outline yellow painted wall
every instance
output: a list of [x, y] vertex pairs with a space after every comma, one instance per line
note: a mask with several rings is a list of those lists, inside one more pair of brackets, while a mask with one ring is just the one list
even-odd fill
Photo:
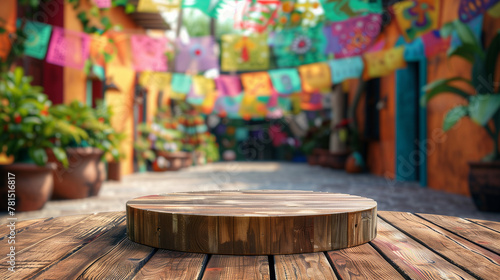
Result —
[[[118, 7], [108, 10], [106, 14], [114, 25], [120, 25], [123, 29], [119, 33], [110, 31], [111, 35], [117, 44], [118, 54], [111, 62], [106, 65], [106, 76], [112, 78], [114, 83], [121, 90], [118, 92], [108, 90], [105, 94], [106, 103], [112, 107], [115, 114], [112, 119], [112, 125], [118, 131], [123, 132], [128, 136], [122, 146], [122, 151], [126, 157], [122, 162], [121, 169], [123, 175], [133, 173], [133, 105], [135, 86], [135, 77], [136, 73], [132, 65], [128, 35], [133, 34], [144, 33], [144, 30], [138, 26], [124, 13], [123, 8]], [[74, 100], [86, 101], [86, 77], [83, 71], [66, 67], [64, 70], [64, 102], [68, 103]], [[83, 27], [77, 17], [77, 13], [70, 4], [65, 3], [65, 28], [71, 30], [82, 31]], [[89, 7], [89, 3], [82, 1], [82, 7]]]

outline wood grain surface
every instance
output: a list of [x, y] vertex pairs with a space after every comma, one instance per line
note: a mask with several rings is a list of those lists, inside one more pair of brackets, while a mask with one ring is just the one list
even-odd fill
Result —
[[[392, 212], [381, 212], [377, 223], [378, 235], [374, 240], [362, 245], [335, 251], [296, 254], [247, 256], [188, 253], [154, 248], [130, 241], [126, 234], [125, 212], [107, 213], [54, 218], [18, 223], [15, 272], [9, 271], [6, 257], [0, 264], [0, 279], [214, 279], [218, 280], [255, 279], [336, 279], [340, 280], [365, 279], [499, 279], [498, 261], [500, 255], [497, 251], [496, 237], [500, 232], [494, 230], [500, 223], [435, 215]], [[301, 221], [296, 225], [280, 224], [285, 228], [314, 228]], [[268, 243], [274, 246], [294, 247], [293, 237], [290, 242]], [[248, 228], [263, 226], [260, 220], [248, 220]], [[233, 238], [234, 231], [216, 231], [225, 238]], [[8, 247], [7, 238], [0, 238], [0, 248]], [[225, 216], [224, 223], [230, 224], [234, 221]], [[313, 235], [324, 240], [322, 235]], [[345, 239], [350, 234], [346, 230]], [[260, 240], [264, 244], [268, 244], [266, 240]], [[180, 239], [171, 242], [184, 242]], [[301, 235], [293, 233], [294, 238]]]
[[319, 252], [356, 246], [371, 241], [376, 235], [376, 202], [370, 199], [350, 195], [304, 191], [221, 191], [176, 193], [161, 195], [154, 195], [138, 198], [127, 202], [127, 214], [128, 236], [133, 241], [153, 247], [179, 251], [210, 254], [263, 255], [289, 254]]

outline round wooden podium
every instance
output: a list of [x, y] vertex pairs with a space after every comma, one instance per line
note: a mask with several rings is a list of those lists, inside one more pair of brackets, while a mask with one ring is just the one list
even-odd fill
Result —
[[376, 235], [376, 218], [377, 204], [374, 200], [353, 195], [305, 191], [290, 191], [257, 190], [253, 191], [218, 191], [173, 193], [140, 197], [127, 202], [127, 219], [128, 237], [133, 241], [153, 247], [180, 251], [210, 254], [254, 255], [270, 255], [303, 253], [327, 251], [355, 246], [371, 241]]

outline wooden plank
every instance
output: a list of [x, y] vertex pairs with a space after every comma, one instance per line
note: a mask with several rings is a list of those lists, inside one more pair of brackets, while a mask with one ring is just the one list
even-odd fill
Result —
[[450, 263], [435, 253], [398, 230], [383, 220], [379, 219], [378, 225], [377, 237], [370, 243], [398, 268], [402, 272], [409, 278], [414, 279], [475, 279], [475, 278], [456, 266]]
[[104, 234], [103, 234], [86, 246], [67, 257], [59, 260], [44, 268], [33, 276], [39, 279], [75, 279], [84, 272], [87, 267], [116, 246], [126, 238], [126, 225], [124, 221]]
[[275, 271], [277, 279], [327, 279], [325, 280], [333, 279], [337, 279], [333, 270], [324, 254], [325, 253], [309, 253], [306, 254], [278, 255], [274, 256], [275, 262]]
[[458, 266], [473, 276], [485, 279], [496, 279], [500, 273], [500, 256], [474, 244], [454, 234], [444, 230], [431, 223], [416, 216], [410, 213], [394, 212], [383, 212], [379, 215], [395, 227], [416, 239], [420, 242], [452, 263]]
[[[15, 225], [15, 229], [16, 235], [30, 227], [35, 225], [46, 221], [51, 219], [53, 218], [41, 218], [43, 219], [26, 220], [17, 222], [16, 220]], [[4, 224], [0, 225], [0, 241], [1, 241], [10, 234], [11, 229], [7, 226], [11, 223], [8, 220], [6, 224]]]
[[489, 221], [473, 219], [466, 219], [468, 220], [485, 227], [489, 228], [498, 232], [500, 232], [500, 224], [499, 222]]
[[202, 272], [203, 264], [207, 261], [208, 256], [204, 254], [199, 254], [179, 252], [160, 249], [153, 256], [136, 275], [134, 279], [141, 280], [146, 279], [150, 279], [154, 280], [159, 279], [199, 279]]
[[126, 238], [120, 243], [85, 269], [85, 271], [80, 275], [79, 279], [132, 279], [136, 274], [149, 260], [153, 256], [157, 249], [134, 242]]
[[[79, 215], [75, 216], [67, 216], [50, 219], [45, 220], [44, 222], [32, 224], [26, 227], [16, 235], [15, 245], [17, 254], [18, 254], [44, 239], [60, 233], [73, 227], [77, 224], [89, 216], [87, 215]], [[6, 253], [7, 254], [10, 247], [6, 238], [0, 241], [0, 256], [4, 257]]]
[[305, 191], [256, 190], [258, 191], [220, 191], [186, 192], [146, 196], [127, 201], [128, 234], [131, 240], [146, 245], [171, 250], [211, 254], [258, 255], [319, 252], [359, 245], [367, 242], [375, 237], [376, 227], [376, 202], [370, 199], [351, 195]]
[[218, 255], [213, 255], [209, 260], [202, 279], [211, 280], [228, 279], [232, 280], [237, 279], [270, 279], [270, 274], [268, 258], [267, 256], [240, 256]]
[[389, 263], [369, 244], [364, 244], [359, 246], [340, 250], [327, 252], [327, 254], [342, 280], [355, 279], [359, 280], [364, 279], [388, 279], [395, 280], [404, 279], [404, 277]]
[[60, 227], [61, 231], [48, 237], [42, 238], [38, 238], [38, 236], [44, 236], [43, 232], [38, 231], [31, 237], [33, 241], [32, 245], [17, 252], [16, 257], [16, 273], [10, 273], [6, 270], [8, 265], [5, 260], [0, 263], [0, 279], [22, 279], [31, 276], [46, 267], [76, 252], [92, 241], [118, 224], [124, 221], [125, 215], [123, 212], [109, 212], [111, 213], [92, 214], [71, 226], [66, 223], [66, 217], [57, 218], [62, 225], [54, 224], [54, 228]]
[[462, 218], [445, 216], [438, 215], [422, 214], [417, 215], [451, 232], [468, 240], [481, 246], [490, 249], [500, 255], [500, 233], [474, 223]]

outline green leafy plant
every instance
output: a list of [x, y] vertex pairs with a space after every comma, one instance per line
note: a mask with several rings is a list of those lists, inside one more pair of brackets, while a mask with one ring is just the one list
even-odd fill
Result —
[[46, 95], [42, 93], [42, 87], [31, 86], [32, 77], [25, 77], [23, 68], [16, 68], [15, 71], [2, 74], [0, 81], [0, 151], [4, 151], [7, 156], [13, 156], [15, 162], [23, 162], [34, 163], [41, 166], [46, 165], [48, 159], [46, 150], [51, 149], [58, 160], [67, 166], [68, 162], [66, 153], [62, 147], [62, 143], [61, 139], [70, 139], [76, 143], [80, 142], [88, 136], [83, 130], [52, 114], [49, 109], [51, 104]]
[[[443, 126], [443, 130], [447, 131], [453, 127], [458, 121], [464, 117], [468, 117], [477, 124], [483, 127], [494, 142], [494, 149], [492, 153], [483, 158], [484, 161], [500, 160], [499, 146], [500, 130], [500, 89], [498, 85], [493, 82], [499, 69], [496, 65], [500, 50], [500, 31], [494, 38], [487, 49], [483, 50], [481, 44], [476, 38], [468, 26], [458, 20], [444, 26], [442, 30], [442, 36], [447, 37], [454, 31], [463, 43], [459, 46], [450, 48], [447, 55], [451, 57], [455, 56], [460, 57], [468, 61], [472, 64], [472, 74], [471, 78], [456, 77], [445, 79], [441, 79], [427, 85], [424, 89], [427, 93], [422, 97], [421, 102], [423, 106], [436, 96], [445, 93], [450, 93], [461, 97], [468, 102], [464, 105], [460, 105], [453, 108], [445, 115]], [[476, 94], [470, 94], [456, 85], [461, 83], [474, 87]]]
[[150, 140], [150, 134], [152, 133], [152, 129], [146, 124], [145, 123], [138, 125], [138, 136], [134, 144], [134, 148], [137, 162], [139, 166], [146, 166], [146, 161], [153, 161], [156, 157], [154, 152], [152, 149], [152, 144]]
[[110, 124], [111, 113], [108, 108], [101, 106], [102, 108], [93, 109], [79, 101], [74, 101], [68, 105], [62, 104], [50, 108], [50, 112], [55, 116], [61, 119], [65, 119], [71, 124], [84, 130], [88, 136], [88, 137], [80, 142], [77, 142], [70, 138], [66, 137], [61, 138], [62, 144], [67, 147], [92, 147], [100, 149], [104, 152], [103, 158], [109, 155], [118, 160], [120, 156], [119, 149], [119, 141], [115, 138], [123, 139], [123, 136], [117, 136], [119, 135]]

